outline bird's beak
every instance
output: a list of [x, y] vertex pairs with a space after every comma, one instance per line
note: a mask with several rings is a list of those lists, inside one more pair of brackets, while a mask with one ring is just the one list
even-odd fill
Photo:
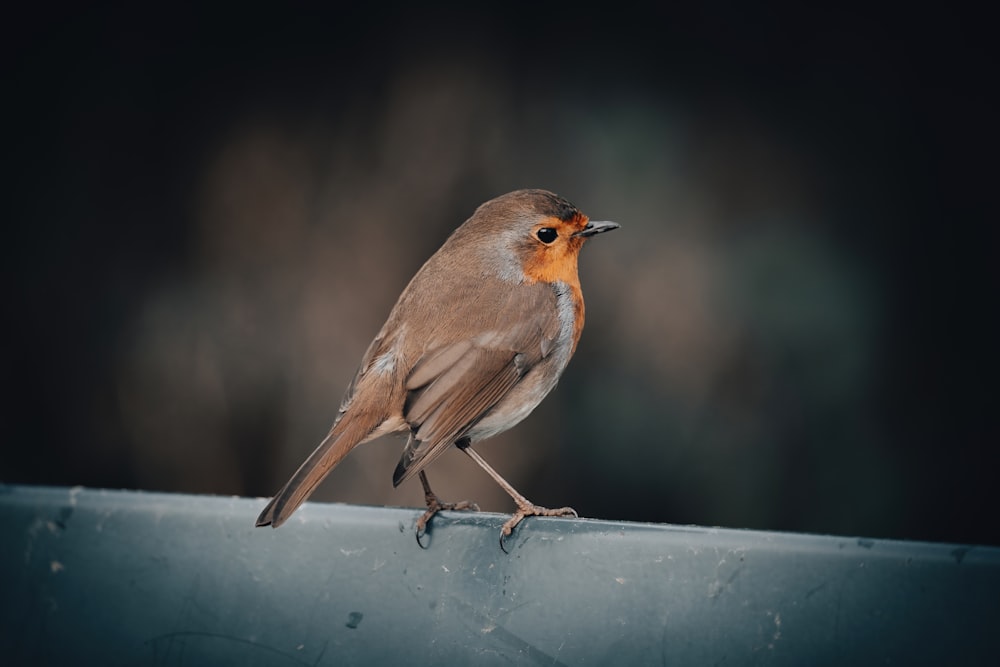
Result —
[[574, 237], [588, 237], [619, 228], [620, 224], [610, 221], [589, 221], [587, 225], [581, 230], [571, 235]]

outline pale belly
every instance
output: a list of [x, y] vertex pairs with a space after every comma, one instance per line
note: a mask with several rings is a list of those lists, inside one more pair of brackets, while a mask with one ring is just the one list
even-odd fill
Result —
[[569, 359], [569, 355], [556, 353], [535, 367], [516, 385], [478, 422], [465, 434], [474, 442], [491, 437], [509, 429], [521, 422], [537, 407], [556, 385]]

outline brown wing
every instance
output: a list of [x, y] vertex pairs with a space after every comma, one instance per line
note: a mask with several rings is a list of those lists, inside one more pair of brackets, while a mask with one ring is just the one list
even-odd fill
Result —
[[508, 293], [490, 312], [490, 323], [496, 327], [475, 337], [452, 342], [428, 351], [417, 361], [406, 380], [407, 397], [403, 413], [413, 431], [393, 476], [393, 485], [398, 485], [432, 462], [458, 440], [494, 406], [537, 364], [551, 351], [560, 328], [554, 294], [550, 287], [539, 284], [519, 287], [516, 299]]

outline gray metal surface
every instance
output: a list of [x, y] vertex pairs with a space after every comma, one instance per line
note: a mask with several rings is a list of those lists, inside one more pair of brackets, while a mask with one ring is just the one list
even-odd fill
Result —
[[6, 576], [0, 609], [0, 664], [200, 665], [385, 665], [894, 664], [990, 664], [1000, 653], [1000, 549], [993, 548], [568, 519], [527, 519], [517, 530], [508, 556], [497, 547], [502, 515], [448, 513], [436, 518], [428, 549], [419, 549], [412, 534], [418, 510], [307, 504], [280, 530], [252, 528], [264, 500], [73, 489], [0, 486], [0, 563]]

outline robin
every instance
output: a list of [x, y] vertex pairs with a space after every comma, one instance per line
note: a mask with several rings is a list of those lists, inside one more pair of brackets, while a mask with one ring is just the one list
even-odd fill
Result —
[[262, 511], [255, 525], [279, 527], [310, 495], [320, 482], [358, 445], [390, 433], [408, 432], [408, 439], [392, 478], [395, 487], [417, 474], [424, 488], [427, 510], [416, 523], [418, 544], [431, 518], [442, 509], [479, 509], [472, 502], [445, 503], [432, 492], [424, 469], [453, 444], [474, 460], [512, 497], [518, 509], [501, 528], [500, 545], [527, 516], [577, 516], [572, 508], [547, 509], [531, 503], [496, 472], [470, 445], [504, 431], [522, 421], [556, 385], [575, 350], [584, 324], [584, 304], [577, 269], [578, 253], [588, 238], [620, 227], [614, 222], [592, 222], [568, 201], [546, 190], [517, 190], [482, 204], [420, 269], [402, 293], [387, 320], [367, 350], [339, 408], [338, 415], [328, 435]]

